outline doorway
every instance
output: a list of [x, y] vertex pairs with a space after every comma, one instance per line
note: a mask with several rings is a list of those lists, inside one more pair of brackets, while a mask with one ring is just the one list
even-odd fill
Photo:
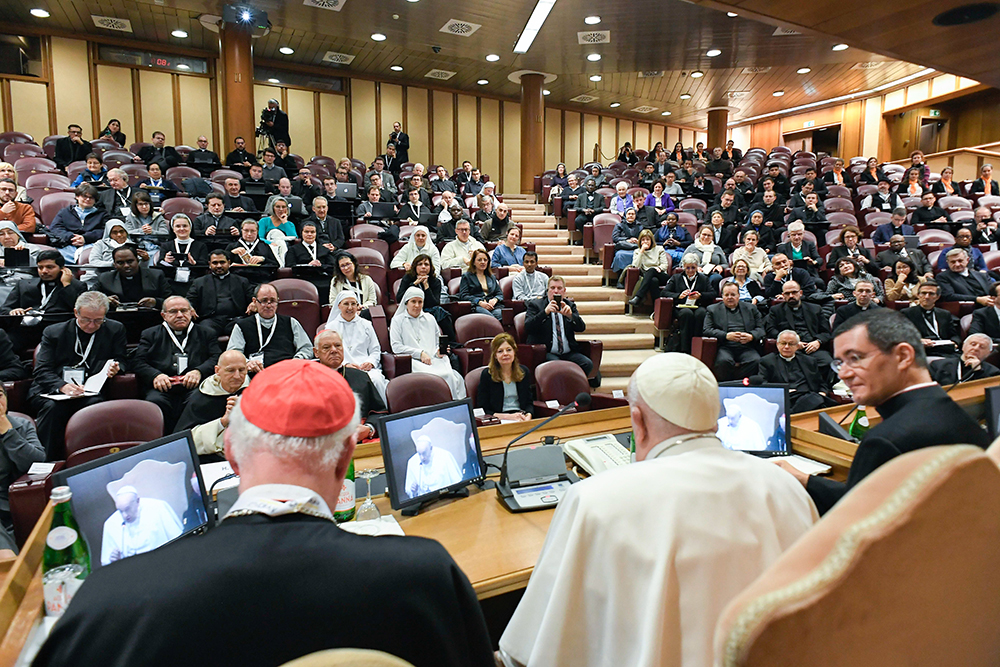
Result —
[[926, 155], [942, 151], [941, 143], [942, 137], [947, 135], [947, 121], [936, 118], [921, 118], [921, 122], [918, 140], [918, 149]]
[[817, 129], [813, 132], [812, 139], [813, 152], [818, 153], [822, 152], [834, 156], [839, 156], [839, 147], [841, 126], [839, 124]]

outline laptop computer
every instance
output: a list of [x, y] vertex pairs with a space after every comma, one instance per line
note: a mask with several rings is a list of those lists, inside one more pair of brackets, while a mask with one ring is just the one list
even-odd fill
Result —
[[252, 197], [257, 196], [265, 196], [268, 194], [267, 189], [268, 187], [266, 183], [258, 182], [244, 182], [243, 185], [245, 194]]
[[395, 205], [387, 202], [377, 202], [372, 205], [372, 213], [371, 218], [376, 219], [389, 219], [394, 218], [396, 214]]
[[919, 249], [920, 244], [920, 240], [919, 236], [915, 235], [904, 235], [903, 237], [905, 241], [906, 248], [912, 250]]
[[338, 183], [336, 186], [336, 197], [344, 199], [357, 199], [358, 195], [358, 188], [356, 183]]
[[188, 155], [192, 158], [192, 164], [215, 164], [217, 161], [213, 156], [207, 153], [193, 153]]
[[30, 253], [28, 249], [22, 249], [4, 248], [3, 252], [4, 268], [11, 268], [26, 267], [30, 266]]

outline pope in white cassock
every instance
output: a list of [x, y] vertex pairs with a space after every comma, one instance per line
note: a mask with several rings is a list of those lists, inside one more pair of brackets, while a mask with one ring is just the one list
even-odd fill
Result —
[[181, 522], [176, 513], [167, 502], [153, 498], [141, 498], [135, 487], [126, 485], [120, 488], [115, 495], [115, 504], [117, 509], [104, 523], [101, 558], [101, 564], [105, 565], [123, 558], [150, 551], [178, 537], [183, 531]]
[[713, 634], [716, 621], [726, 604], [769, 566], [819, 518], [814, 505], [799, 483], [789, 483], [778, 467], [762, 459], [723, 448], [715, 433], [720, 406], [718, 385], [709, 368], [689, 354], [666, 353], [649, 358], [633, 373], [628, 392], [637, 463], [609, 469], [572, 486], [556, 510], [543, 548], [524, 595], [498, 644], [504, 664], [546, 667], [706, 667], [713, 664]]
[[415, 441], [416, 453], [408, 460], [404, 487], [409, 498], [414, 498], [451, 485], [461, 481], [462, 477], [461, 471], [454, 456], [448, 450], [432, 446], [430, 437], [424, 436], [418, 436]]
[[717, 435], [726, 448], [744, 451], [761, 451], [767, 449], [767, 443], [759, 424], [751, 418], [744, 418], [740, 407], [734, 402], [726, 402], [726, 416], [719, 419]]

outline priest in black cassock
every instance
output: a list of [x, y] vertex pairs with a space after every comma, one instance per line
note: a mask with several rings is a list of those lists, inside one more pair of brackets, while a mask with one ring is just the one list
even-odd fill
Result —
[[159, 325], [144, 330], [130, 365], [140, 384], [140, 388], [146, 391], [145, 399], [159, 406], [164, 418], [164, 432], [171, 432], [191, 391], [205, 378], [212, 374], [220, 352], [217, 336], [212, 335], [208, 330], [192, 321], [193, 312], [189, 303], [184, 297], [172, 296], [164, 300], [161, 314], [164, 321]]
[[28, 310], [43, 310], [47, 312], [68, 312], [73, 309], [76, 298], [88, 289], [83, 283], [75, 278], [70, 270], [65, 268], [65, 260], [59, 251], [53, 249], [43, 251], [38, 254], [36, 262], [38, 277], [17, 281], [0, 309], [0, 314], [22, 315]]
[[359, 413], [363, 423], [359, 428], [359, 440], [370, 439], [377, 436], [377, 420], [372, 413], [385, 413], [387, 408], [367, 372], [344, 364], [344, 351], [342, 335], [337, 331], [332, 329], [325, 329], [316, 335], [313, 346], [313, 352], [318, 362], [344, 376], [359, 402]]
[[815, 358], [806, 354], [798, 354], [801, 343], [799, 335], [790, 328], [780, 332], [777, 337], [778, 352], [766, 355], [759, 361], [759, 372], [764, 382], [768, 383], [788, 385], [790, 390], [791, 413], [805, 412], [833, 406], [835, 402], [830, 397], [832, 392], [829, 381], [829, 373], [826, 368], [821, 369]]
[[216, 250], [210, 254], [209, 265], [211, 273], [193, 281], [187, 295], [188, 300], [198, 316], [198, 321], [217, 337], [228, 333], [236, 319], [244, 316], [253, 297], [253, 290], [248, 280], [240, 276], [230, 272], [232, 257], [228, 251]]
[[[320, 363], [291, 359], [265, 370], [249, 385], [231, 412], [224, 452], [240, 477], [240, 497], [218, 527], [197, 538], [189, 537], [91, 572], [37, 655], [34, 666], [79, 665], [166, 667], [199, 663], [219, 667], [271, 667], [323, 649], [352, 647], [382, 650], [420, 667], [490, 667], [495, 664], [485, 621], [471, 583], [440, 543], [422, 537], [359, 536], [338, 528], [332, 514], [354, 452], [354, 435], [358, 427], [354, 394], [343, 377]], [[207, 633], [204, 613], [206, 601], [211, 601], [211, 629]], [[295, 449], [281, 447], [283, 438], [296, 439]], [[317, 409], [315, 396], [323, 396], [323, 409]]]
[[[311, 220], [306, 220], [300, 225], [301, 243], [290, 245], [285, 258], [285, 266], [293, 268], [296, 277], [306, 280], [316, 286], [319, 293], [320, 303], [329, 303], [330, 278], [336, 266], [333, 252], [318, 238], [318, 228], [317, 223]], [[339, 229], [339, 224], [332, 227]]]
[[113, 309], [123, 304], [135, 303], [144, 308], [159, 308], [164, 300], [171, 292], [169, 283], [161, 270], [142, 267], [135, 246], [127, 244], [115, 249], [113, 253], [113, 270], [100, 274], [95, 288], [108, 296]]
[[248, 219], [241, 222], [241, 237], [236, 241], [225, 248], [234, 256], [233, 263], [238, 264], [271, 268], [277, 268], [280, 264], [267, 242], [260, 239], [258, 235], [258, 221]]
[[857, 449], [846, 482], [805, 475], [785, 462], [776, 462], [802, 482], [821, 515], [827, 512], [850, 490], [880, 466], [899, 455], [921, 448], [951, 444], [973, 444], [985, 448], [991, 443], [985, 430], [931, 378], [920, 334], [910, 321], [895, 310], [880, 308], [866, 311], [851, 318], [834, 332], [834, 369], [850, 390], [855, 404], [875, 407], [883, 420], [866, 432]]

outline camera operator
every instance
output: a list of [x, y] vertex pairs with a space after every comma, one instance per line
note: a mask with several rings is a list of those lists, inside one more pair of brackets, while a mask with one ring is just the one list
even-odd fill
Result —
[[269, 135], [271, 147], [278, 143], [284, 143], [286, 147], [291, 147], [291, 140], [289, 136], [289, 123], [287, 114], [279, 108], [279, 102], [275, 99], [269, 99], [267, 108], [261, 111], [261, 123], [257, 132], [258, 136], [265, 134]]

